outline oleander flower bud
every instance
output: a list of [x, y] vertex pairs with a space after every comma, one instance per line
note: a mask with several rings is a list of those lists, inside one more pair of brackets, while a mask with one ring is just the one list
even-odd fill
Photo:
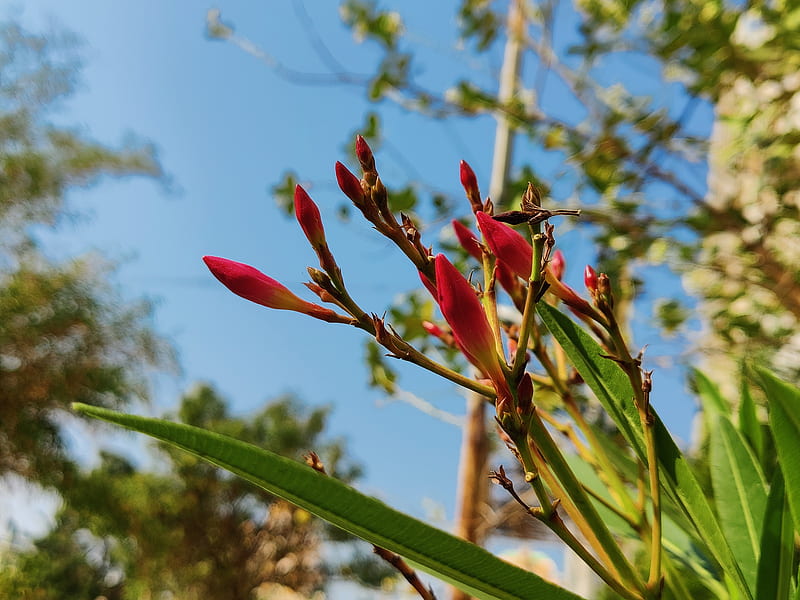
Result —
[[360, 208], [364, 202], [364, 192], [360, 181], [353, 173], [349, 171], [345, 165], [340, 162], [336, 162], [335, 171], [338, 185], [344, 194], [353, 202], [355, 206]]
[[294, 205], [296, 218], [309, 242], [313, 248], [318, 249], [326, 245], [325, 234], [319, 210], [317, 206], [301, 186], [297, 185], [295, 189], [294, 200]]
[[589, 292], [593, 295], [597, 292], [598, 276], [594, 268], [590, 265], [586, 265], [584, 272], [584, 282], [586, 287]]
[[565, 270], [565, 258], [563, 252], [560, 250], [556, 250], [553, 254], [551, 259], [549, 265], [550, 270], [555, 278], [559, 280], [559, 281], [563, 279], [563, 275]]
[[214, 276], [233, 293], [250, 301], [273, 309], [288, 310], [305, 314], [328, 322], [345, 323], [352, 323], [352, 318], [338, 314], [332, 310], [301, 299], [280, 283], [251, 266], [246, 264], [219, 257], [205, 256], [203, 260]]
[[473, 212], [481, 211], [483, 208], [476, 176], [469, 164], [465, 160], [460, 160], [460, 179], [472, 208]]

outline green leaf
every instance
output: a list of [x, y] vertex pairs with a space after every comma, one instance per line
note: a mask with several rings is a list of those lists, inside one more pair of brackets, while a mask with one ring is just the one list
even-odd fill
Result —
[[545, 324], [568, 355], [571, 361], [641, 460], [646, 462], [646, 451], [637, 409], [634, 405], [631, 385], [627, 377], [618, 365], [612, 361], [601, 357], [605, 352], [592, 338], [568, 317], [546, 303], [541, 302], [537, 306], [537, 310]]
[[755, 403], [750, 392], [750, 389], [745, 374], [741, 377], [740, 388], [739, 423], [739, 428], [742, 434], [748, 442], [761, 462], [764, 458], [764, 436], [760, 422], [757, 416]]
[[724, 399], [717, 385], [710, 380], [705, 374], [696, 369], [691, 369], [690, 374], [690, 379], [692, 384], [696, 390], [702, 404], [704, 414], [713, 421], [718, 413], [727, 416], [731, 416], [731, 410], [729, 402]]
[[[638, 413], [633, 404], [630, 384], [622, 371], [613, 361], [603, 358], [604, 350], [585, 332], [567, 316], [545, 303], [538, 303], [537, 308], [545, 324], [566, 353], [572, 363], [614, 421], [622, 434], [642, 461], [646, 463], [646, 455], [641, 427], [638, 422]], [[727, 542], [712, 508], [688, 462], [657, 415], [653, 427], [659, 466], [659, 475], [663, 488], [682, 509], [710, 554], [733, 580], [745, 599], [752, 598], [749, 587]]]
[[712, 431], [717, 423], [717, 419], [718, 415], [731, 416], [731, 410], [730, 403], [724, 399], [717, 385], [713, 382], [704, 374], [700, 371], [696, 369], [691, 369], [689, 376], [690, 383], [692, 388], [696, 393], [701, 403], [702, 411], [702, 419], [704, 430], [699, 438], [703, 442], [712, 435]]
[[156, 419], [129, 415], [83, 404], [73, 404], [74, 410], [88, 416], [105, 420], [169, 443], [233, 473], [347, 531], [372, 543], [397, 553], [426, 571], [478, 598], [486, 600], [516, 600], [540, 597], [555, 600], [575, 600], [579, 597], [531, 573], [516, 567], [496, 557], [483, 549], [394, 510], [374, 498], [364, 495], [333, 478], [323, 476], [304, 465], [240, 441], [195, 427]]
[[[693, 574], [694, 582], [705, 587], [709, 597], [724, 598], [727, 593], [709, 570], [705, 560], [699, 554], [687, 530], [679, 526], [666, 515], [662, 516], [664, 556], [664, 566], [667, 577], [666, 586], [678, 599], [691, 600], [691, 596], [685, 587], [683, 580], [685, 574], [680, 574], [677, 564], [682, 564]], [[593, 467], [576, 455], [568, 454], [565, 457], [576, 475], [584, 486], [591, 491], [597, 509], [603, 519], [616, 534], [631, 539], [637, 539], [641, 536], [622, 518], [596, 499], [597, 496], [614, 506], [615, 502], [607, 486], [602, 481]], [[622, 453], [618, 450], [616, 454], [610, 455], [612, 462], [617, 465], [617, 459]], [[686, 521], [684, 514], [679, 512], [681, 518]]]
[[757, 459], [729, 418], [722, 413], [718, 413], [717, 421], [710, 433], [710, 471], [721, 527], [751, 589], [755, 590], [764, 515], [767, 503], [767, 487]]
[[693, 524], [697, 534], [711, 555], [734, 582], [745, 598], [753, 598], [750, 590], [705, 494], [694, 474], [688, 461], [677, 446], [663, 423], [656, 417], [654, 429], [659, 466], [659, 477], [662, 484], [666, 489], [671, 490], [677, 501]]
[[780, 465], [783, 475], [790, 508], [795, 528], [800, 524], [800, 442], [800, 390], [779, 379], [765, 368], [755, 368], [760, 384], [766, 394], [770, 413], [769, 418]]
[[774, 474], [767, 502], [760, 545], [760, 556], [757, 579], [756, 596], [757, 600], [788, 600], [792, 591], [792, 568], [794, 556], [794, 530], [785, 492], [784, 480], [779, 468]]

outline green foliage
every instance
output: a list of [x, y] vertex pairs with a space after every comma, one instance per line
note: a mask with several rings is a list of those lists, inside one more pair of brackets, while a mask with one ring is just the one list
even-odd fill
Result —
[[719, 416], [711, 436], [710, 457], [711, 475], [715, 497], [725, 501], [717, 503], [717, 511], [720, 523], [734, 555], [751, 590], [756, 590], [756, 578], [765, 513], [767, 506], [767, 485], [757, 460], [741, 435], [727, 417]]
[[131, 142], [116, 150], [83, 136], [77, 130], [51, 125], [49, 115], [60, 103], [74, 92], [81, 64], [77, 40], [70, 35], [57, 32], [34, 35], [11, 21], [0, 24], [0, 170], [0, 228], [4, 233], [3, 247], [14, 237], [4, 237], [14, 230], [18, 233], [31, 223], [54, 223], [65, 213], [65, 193], [70, 187], [91, 185], [104, 176], [123, 176], [140, 175], [164, 177], [151, 144]]
[[71, 213], [65, 198], [70, 188], [94, 184], [104, 176], [144, 175], [164, 179], [151, 145], [132, 143], [116, 149], [86, 138], [75, 130], [52, 125], [49, 113], [74, 91], [81, 63], [75, 39], [55, 32], [44, 35], [29, 33], [13, 22], [0, 23], [0, 241], [0, 427], [0, 475], [13, 472], [46, 485], [57, 484], [69, 465], [58, 426], [58, 412], [76, 400], [104, 406], [118, 406], [145, 395], [146, 372], [153, 367], [169, 367], [172, 360], [170, 348], [151, 331], [152, 306], [145, 302], [125, 302], [109, 282], [114, 270], [97, 256], [91, 255], [56, 262], [43, 257], [31, 235], [31, 225], [55, 224]]
[[[183, 600], [222, 598], [249, 600], [254, 590], [268, 581], [308, 595], [324, 586], [329, 573], [341, 571], [354, 578], [382, 573], [376, 558], [364, 558], [351, 564], [324, 564], [319, 545], [330, 537], [325, 529], [304, 510], [296, 508], [241, 479], [228, 476], [199, 458], [162, 443], [156, 456], [159, 467], [156, 472], [142, 471], [120, 456], [104, 453], [101, 464], [88, 473], [74, 472], [61, 490], [64, 500], [56, 528], [34, 544], [33, 550], [12, 556], [8, 577], [0, 580], [0, 595], [5, 596], [21, 589], [35, 590], [43, 598], [95, 597], [136, 598], [170, 593]], [[199, 384], [182, 399], [177, 415], [185, 422], [231, 435], [298, 460], [311, 448], [319, 452], [330, 472], [348, 482], [360, 470], [346, 459], [342, 441], [325, 439], [324, 432], [328, 412], [326, 408], [307, 409], [290, 397], [276, 399], [252, 416], [231, 417], [225, 400], [211, 387]], [[74, 589], [91, 589], [93, 596], [70, 593]]]
[[185, 425], [123, 414], [85, 405], [75, 405], [75, 409], [88, 416], [103, 419], [146, 434], [169, 443], [230, 471], [364, 539], [399, 554], [428, 571], [483, 600], [517, 600], [523, 592], [528, 595], [545, 594], [552, 600], [578, 598], [572, 594], [499, 559], [479, 548], [396, 511], [373, 498], [363, 495], [335, 479], [326, 477], [290, 460], [237, 440]]
[[103, 596], [110, 600], [122, 600], [118, 574], [108, 560], [111, 549], [103, 540], [93, 540], [80, 535], [81, 525], [76, 519], [76, 515], [63, 514], [59, 519], [55, 527], [43, 538], [35, 541], [33, 548], [4, 556], [0, 562], [0, 591], [5, 597], [29, 600], [69, 600], [77, 598], [95, 598]]
[[[731, 550], [731, 541], [727, 540], [717, 517], [686, 456], [680, 451], [664, 426], [656, 417], [655, 427], [656, 445], [661, 483], [667, 496], [691, 522], [692, 530], [686, 532], [719, 564], [745, 598], [751, 598], [753, 593], [742, 572], [742, 568]], [[604, 355], [603, 349], [569, 319], [548, 305], [541, 305], [539, 309], [546, 325], [627, 440], [631, 447], [642, 459], [646, 460], [642, 430], [636, 416], [636, 409], [630, 399], [632, 395], [629, 384], [618, 367]]]

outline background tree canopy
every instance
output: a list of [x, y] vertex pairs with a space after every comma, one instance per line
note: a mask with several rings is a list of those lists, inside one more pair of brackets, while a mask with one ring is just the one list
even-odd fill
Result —
[[56, 259], [47, 256], [37, 243], [36, 227], [61, 225], [71, 213], [65, 196], [71, 188], [90, 185], [105, 176], [143, 176], [163, 178], [163, 172], [151, 145], [136, 142], [115, 149], [85, 138], [79, 131], [53, 125], [50, 119], [60, 102], [75, 90], [80, 64], [76, 39], [59, 33], [38, 34], [27, 32], [11, 21], [0, 25], [0, 383], [0, 475], [14, 473], [44, 485], [56, 484], [69, 467], [58, 425], [59, 412], [79, 397], [92, 404], [118, 407], [144, 395], [148, 369], [169, 367], [172, 351], [152, 330], [152, 306], [146, 302], [124, 302], [109, 280], [114, 267], [97, 254]]
[[[67, 200], [69, 192], [95, 184], [105, 177], [143, 176], [166, 181], [152, 144], [134, 141], [115, 149], [87, 138], [78, 130], [52, 124], [60, 103], [75, 91], [81, 68], [78, 39], [59, 32], [31, 33], [12, 21], [0, 24], [0, 481], [21, 477], [32, 485], [56, 489], [62, 501], [53, 530], [37, 540], [12, 540], [11, 551], [1, 555], [0, 594], [4, 596], [35, 599], [88, 598], [144, 598], [170, 592], [183, 599], [217, 598], [248, 599], [259, 586], [273, 583], [308, 595], [322, 588], [331, 576], [345, 571], [348, 577], [371, 577], [371, 585], [378, 585], [388, 570], [357, 555], [353, 565], [324, 562], [320, 552], [323, 539], [345, 540], [303, 512], [184, 454], [163, 448], [157, 452], [157, 472], [145, 471], [122, 456], [104, 451], [100, 465], [87, 473], [68, 452], [61, 427], [63, 414], [74, 401], [115, 408], [148, 399], [150, 374], [175, 368], [173, 347], [154, 331], [152, 303], [125, 299], [113, 282], [115, 266], [98, 253], [52, 258], [37, 237], [42, 228], [60, 228], [76, 215]], [[331, 474], [350, 482], [360, 470], [345, 459], [343, 443], [323, 438], [328, 409], [304, 409], [294, 398], [279, 398], [248, 419], [231, 417], [227, 403], [212, 388], [200, 385], [182, 399], [176, 419], [214, 429], [296, 458], [312, 448], [322, 456]]]

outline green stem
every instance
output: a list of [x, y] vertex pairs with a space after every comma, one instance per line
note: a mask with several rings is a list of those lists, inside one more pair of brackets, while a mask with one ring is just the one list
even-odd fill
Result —
[[528, 444], [524, 442], [516, 445], [522, 463], [525, 470], [525, 480], [530, 484], [538, 499], [543, 512], [543, 516], [549, 519], [554, 510], [553, 504], [545, 487], [540, 475], [539, 469], [533, 457]]
[[643, 425], [648, 456], [649, 478], [653, 511], [652, 523], [651, 562], [648, 580], [648, 588], [653, 591], [655, 597], [660, 597], [662, 573], [662, 520], [661, 499], [655, 438], [651, 418], [640, 411], [640, 415]]
[[522, 316], [522, 321], [518, 338], [517, 347], [510, 376], [510, 382], [515, 385], [521, 376], [526, 364], [525, 358], [528, 350], [528, 344], [535, 319], [535, 305], [540, 286], [538, 285], [542, 279], [542, 270], [541, 265], [545, 239], [538, 233], [533, 235], [533, 257], [530, 276], [527, 288], [525, 304]]
[[496, 298], [494, 290], [493, 272], [494, 266], [490, 256], [484, 252], [482, 256], [482, 268], [484, 276], [484, 290], [481, 296], [481, 300], [484, 310], [495, 340], [495, 348], [499, 357], [501, 357], [500, 364], [505, 373], [507, 369], [507, 365], [500, 332], [500, 325], [497, 313]]
[[492, 400], [496, 398], [496, 392], [493, 387], [482, 384], [451, 369], [431, 359], [403, 340], [399, 340], [403, 343], [403, 355], [398, 357], [402, 359], [422, 367], [465, 388], [473, 391]]
[[575, 506], [576, 514], [571, 516], [578, 524], [582, 520], [586, 525], [587, 529], [600, 545], [596, 550], [608, 556], [611, 565], [617, 568], [623, 581], [634, 588], [643, 591], [647, 589], [636, 570], [624, 555], [606, 524], [602, 519], [592, 501], [586, 493], [547, 429], [535, 410], [530, 422], [530, 435], [540, 450], [548, 466], [557, 478], [564, 490], [566, 495]]
[[649, 402], [649, 395], [644, 391], [641, 368], [637, 361], [630, 356], [622, 334], [617, 322], [612, 319], [611, 334], [618, 356], [624, 357], [622, 366], [630, 381], [634, 392], [635, 403], [637, 407], [646, 443], [648, 475], [651, 500], [653, 508], [650, 570], [648, 578], [648, 588], [653, 591], [655, 597], [660, 596], [661, 579], [662, 541], [661, 497], [658, 470], [658, 461], [651, 408]]
[[611, 317], [609, 331], [619, 362], [629, 379], [633, 389], [634, 401], [638, 411], [645, 439], [647, 456], [647, 466], [651, 500], [653, 509], [650, 566], [647, 587], [651, 597], [657, 598], [661, 596], [662, 564], [662, 526], [661, 493], [659, 482], [658, 461], [652, 411], [649, 400], [649, 393], [644, 389], [640, 361], [630, 355], [617, 320]]
[[568, 389], [559, 376], [558, 369], [552, 362], [543, 348], [535, 348], [534, 351], [539, 361], [553, 381], [553, 386], [555, 390], [561, 397], [567, 412], [583, 434], [593, 451], [593, 457], [597, 462], [599, 467], [598, 471], [601, 476], [606, 475], [606, 483], [610, 486], [612, 493], [619, 504], [628, 512], [629, 516], [626, 520], [640, 514], [634, 502], [630, 497], [628, 490], [598, 439], [594, 431], [585, 420]]
[[634, 531], [639, 532], [643, 523], [632, 520], [630, 516], [624, 512], [613, 503], [603, 497], [594, 490], [587, 486], [584, 486], [584, 490], [597, 501], [627, 523]]

